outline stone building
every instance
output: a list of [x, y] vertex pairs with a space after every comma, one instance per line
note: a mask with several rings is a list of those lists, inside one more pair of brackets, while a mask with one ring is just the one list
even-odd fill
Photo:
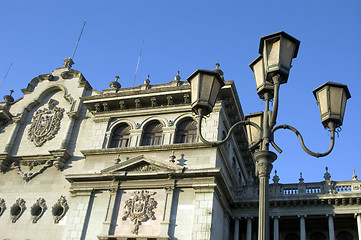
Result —
[[[226, 144], [218, 148], [205, 145], [197, 139], [197, 118], [192, 112], [190, 104], [190, 85], [177, 74], [173, 81], [152, 86], [149, 77], [138, 87], [122, 88], [117, 78], [110, 83], [110, 88], [101, 92], [94, 90], [79, 71], [72, 69], [73, 61], [65, 58], [64, 65], [50, 73], [37, 76], [22, 90], [24, 97], [15, 101], [11, 95], [4, 96], [5, 102], [0, 103], [0, 211], [0, 239], [119, 239], [123, 240], [204, 239], [242, 239], [249, 240], [257, 238], [258, 192], [257, 179], [254, 174], [254, 160], [248, 148], [246, 133], [242, 126], [237, 129]], [[305, 183], [301, 177], [298, 184], [281, 184], [276, 174], [270, 187], [272, 236], [274, 240], [316, 240], [331, 239], [344, 240], [361, 239], [361, 182], [354, 173], [353, 181], [333, 182], [326, 169], [325, 181], [317, 183]], [[214, 110], [203, 122], [202, 132], [209, 141], [223, 139], [231, 125], [244, 117], [234, 83], [227, 80]]]

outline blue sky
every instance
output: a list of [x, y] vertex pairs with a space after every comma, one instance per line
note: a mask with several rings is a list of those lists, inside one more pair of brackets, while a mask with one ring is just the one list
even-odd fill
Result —
[[320, 152], [327, 151], [329, 144], [328, 132], [323, 129], [312, 90], [328, 81], [339, 82], [348, 85], [352, 97], [348, 102], [342, 131], [336, 139], [336, 145], [332, 153], [324, 158], [316, 159], [303, 152], [295, 135], [291, 131], [281, 130], [275, 134], [275, 141], [285, 151], [278, 158], [274, 164], [282, 183], [297, 182], [301, 171], [306, 182], [321, 181], [327, 165], [333, 180], [350, 180], [355, 168], [361, 180], [361, 161], [358, 138], [361, 132], [359, 127], [361, 94], [357, 91], [360, 86], [359, 59], [361, 52], [360, 42], [361, 34], [361, 1], [297, 1], [293, 0], [283, 1], [111, 1], [9, 1], [0, 0], [0, 28], [1, 32], [0, 45], [0, 81], [2, 82], [11, 62], [12, 67], [0, 90], [0, 96], [8, 94], [10, 89], [16, 90], [13, 95], [16, 99], [22, 97], [20, 89], [25, 88], [31, 79], [41, 74], [49, 73], [56, 68], [62, 66], [63, 59], [71, 56], [85, 18], [87, 23], [74, 60], [75, 64], [73, 68], [81, 71], [94, 88], [98, 90], [107, 89], [109, 82], [113, 80], [115, 75], [119, 75], [122, 87], [131, 87], [142, 42], [144, 39], [144, 47], [136, 81], [136, 85], [142, 84], [148, 73], [152, 84], [171, 82], [179, 69], [183, 81], [198, 68], [213, 69], [216, 62], [220, 62], [226, 80], [234, 80], [243, 109], [245, 114], [264, 110], [264, 105], [256, 93], [253, 73], [248, 66], [258, 55], [259, 40], [261, 36], [280, 31], [285, 31], [301, 41], [298, 57], [294, 60], [288, 83], [281, 86], [278, 124], [288, 124], [294, 126], [303, 134], [306, 144], [311, 150]]

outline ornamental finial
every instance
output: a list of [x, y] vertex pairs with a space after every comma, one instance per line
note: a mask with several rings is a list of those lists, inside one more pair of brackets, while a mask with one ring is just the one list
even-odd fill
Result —
[[300, 172], [300, 174], [299, 183], [303, 183], [304, 181], [304, 180], [302, 176], [302, 172]]
[[275, 170], [275, 174], [273, 178], [274, 179], [272, 179], [275, 184], [278, 184], [280, 179], [278, 175], [277, 174], [277, 170]]
[[324, 179], [327, 181], [329, 181], [331, 178], [331, 176], [328, 171], [328, 167], [324, 168], [326, 169], [326, 171], [324, 175]]
[[355, 169], [353, 169], [353, 174], [352, 178], [354, 178], [351, 180], [358, 180], [357, 177], [356, 172], [355, 174]]

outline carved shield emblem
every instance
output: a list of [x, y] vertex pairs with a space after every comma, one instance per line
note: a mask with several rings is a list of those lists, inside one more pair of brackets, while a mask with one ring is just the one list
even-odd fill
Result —
[[50, 99], [48, 104], [50, 108], [39, 109], [35, 114], [32, 120], [32, 122], [28, 132], [28, 139], [33, 142], [34, 142], [35, 146], [39, 147], [43, 145], [46, 141], [52, 139], [56, 134], [59, 129], [64, 110], [63, 108], [55, 107], [57, 101]]
[[122, 218], [124, 222], [128, 217], [134, 223], [134, 227], [131, 233], [138, 234], [139, 229], [139, 225], [143, 222], [147, 221], [149, 219], [155, 220], [156, 219], [154, 215], [153, 209], [157, 206], [157, 202], [150, 196], [156, 194], [154, 193], [150, 193], [149, 191], [145, 190], [141, 190], [139, 191], [135, 191], [130, 199], [125, 202], [125, 207], [124, 207], [126, 210], [124, 215]]

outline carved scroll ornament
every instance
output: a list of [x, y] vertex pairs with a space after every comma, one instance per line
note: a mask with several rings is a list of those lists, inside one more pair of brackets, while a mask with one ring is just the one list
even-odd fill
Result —
[[151, 195], [155, 195], [155, 192], [151, 193], [149, 191], [145, 190], [137, 190], [139, 191], [134, 191], [131, 198], [125, 202], [125, 204], [124, 208], [126, 209], [125, 212], [124, 216], [122, 218], [124, 222], [128, 217], [133, 223], [133, 228], [132, 233], [136, 234], [137, 235], [139, 231], [139, 227], [141, 223], [147, 221], [148, 219], [155, 220], [156, 218], [154, 215], [153, 209], [156, 208], [157, 202], [151, 196]]
[[43, 145], [47, 141], [53, 139], [59, 129], [61, 120], [63, 116], [64, 109], [55, 106], [57, 101], [50, 99], [48, 105], [50, 106], [47, 108], [37, 110], [34, 116], [30, 127], [28, 131], [28, 139], [33, 142], [34, 142], [35, 146], [39, 147]]

